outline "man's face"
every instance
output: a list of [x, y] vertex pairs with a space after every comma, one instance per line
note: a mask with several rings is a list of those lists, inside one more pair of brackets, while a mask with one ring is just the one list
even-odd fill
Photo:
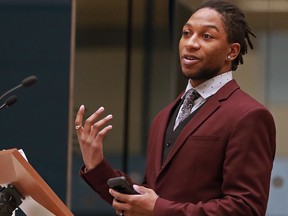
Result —
[[194, 87], [211, 78], [219, 74], [229, 71], [231, 67], [231, 61], [227, 60], [231, 48], [227, 40], [227, 36], [221, 16], [217, 11], [207, 8], [203, 8], [194, 13], [183, 27], [182, 36], [179, 43], [179, 47], [180, 61], [183, 75], [191, 80], [192, 84]]

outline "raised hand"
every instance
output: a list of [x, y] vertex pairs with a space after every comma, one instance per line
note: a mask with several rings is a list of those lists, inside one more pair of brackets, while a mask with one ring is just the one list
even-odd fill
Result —
[[110, 114], [103, 118], [99, 117], [104, 113], [104, 107], [101, 107], [89, 117], [87, 119], [83, 125], [83, 118], [85, 110], [84, 105], [81, 105], [77, 113], [75, 121], [75, 126], [77, 133], [78, 140], [80, 147], [82, 155], [83, 160], [87, 171], [91, 170], [101, 163], [104, 157], [103, 152], [103, 140], [106, 135], [112, 130], [112, 125], [106, 125], [111, 120], [113, 116]]

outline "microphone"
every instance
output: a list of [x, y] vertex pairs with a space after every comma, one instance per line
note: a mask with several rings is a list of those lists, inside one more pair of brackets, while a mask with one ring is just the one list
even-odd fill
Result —
[[7, 99], [6, 100], [0, 107], [0, 110], [6, 107], [8, 107], [12, 105], [17, 102], [17, 96], [13, 95], [11, 96]]
[[[22, 87], [27, 87], [32, 85], [37, 81], [37, 77], [33, 75], [31, 76], [30, 76], [26, 78], [23, 80], [22, 81], [20, 84], [7, 91], [3, 94], [0, 96], [0, 100], [4, 98], [6, 96], [12, 92]], [[16, 102], [15, 100], [14, 104]]]

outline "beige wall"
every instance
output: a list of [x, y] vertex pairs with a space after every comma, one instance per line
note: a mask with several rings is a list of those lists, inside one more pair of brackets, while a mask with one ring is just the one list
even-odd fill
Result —
[[[101, 47], [97, 46], [91, 47], [81, 47], [76, 49], [75, 78], [75, 111], [82, 104], [86, 104], [89, 114], [102, 105], [106, 107], [108, 113], [114, 114], [113, 125], [113, 129], [111, 136], [107, 137], [107, 146], [104, 146], [108, 152], [116, 152], [120, 150], [123, 139], [124, 110], [125, 72], [125, 40], [121, 46]], [[257, 39], [253, 40], [255, 47], [254, 51], [249, 51], [248, 55], [244, 57], [244, 62], [234, 74], [234, 76], [240, 84], [242, 88], [270, 109], [275, 118], [277, 129], [277, 156], [288, 156], [286, 128], [287, 128], [288, 104], [273, 104], [268, 101], [265, 94], [267, 91], [267, 80], [266, 55], [267, 49], [263, 43], [263, 38], [267, 36], [267, 27], [269, 27], [269, 31], [287, 29], [288, 22], [279, 22], [276, 20], [288, 20], [288, 13], [283, 12], [279, 13], [273, 12], [268, 15], [264, 12], [257, 12], [249, 11], [246, 16], [253, 30], [256, 29]], [[111, 12], [110, 10], [112, 6], [108, 1], [97, 2], [97, 5], [89, 1], [78, 1], [78, 16], [77, 27], [82, 28], [93, 26], [99, 30], [104, 29], [118, 27], [125, 28], [125, 10], [126, 4], [113, 2], [113, 9], [117, 5], [118, 10]], [[141, 132], [143, 129], [141, 125], [141, 113], [144, 106], [141, 101], [143, 93], [142, 79], [145, 74], [143, 70], [143, 47], [133, 48], [132, 61], [131, 88], [130, 96], [131, 98], [130, 136], [131, 150], [138, 153], [141, 149]], [[172, 74], [178, 71], [162, 71], [161, 68], [167, 64], [163, 59], [169, 59], [170, 51], [165, 49], [154, 52], [154, 71], [152, 81], [151, 113], [149, 118], [152, 118], [161, 106], [171, 101], [175, 95], [173, 84], [175, 76]], [[140, 1], [133, 5], [135, 11], [133, 24], [135, 29], [141, 29], [144, 21], [144, 2]], [[167, 15], [159, 16], [165, 12], [159, 1], [157, 1], [155, 12], [159, 17], [155, 18], [157, 26], [165, 26], [165, 19], [167, 23]], [[173, 92], [168, 95], [165, 91], [169, 85]], [[110, 16], [104, 16], [104, 10], [107, 15], [114, 13], [117, 18]], [[112, 35], [111, 38], [116, 37], [119, 35]], [[170, 82], [169, 84], [162, 82]]]

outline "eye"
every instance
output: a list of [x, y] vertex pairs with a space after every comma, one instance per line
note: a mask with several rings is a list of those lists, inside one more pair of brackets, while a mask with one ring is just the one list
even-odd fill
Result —
[[189, 36], [191, 33], [191, 31], [189, 30], [183, 30], [182, 33], [183, 36]]
[[210, 34], [206, 33], [205, 34], [204, 33], [202, 37], [205, 39], [211, 39], [212, 37]]

